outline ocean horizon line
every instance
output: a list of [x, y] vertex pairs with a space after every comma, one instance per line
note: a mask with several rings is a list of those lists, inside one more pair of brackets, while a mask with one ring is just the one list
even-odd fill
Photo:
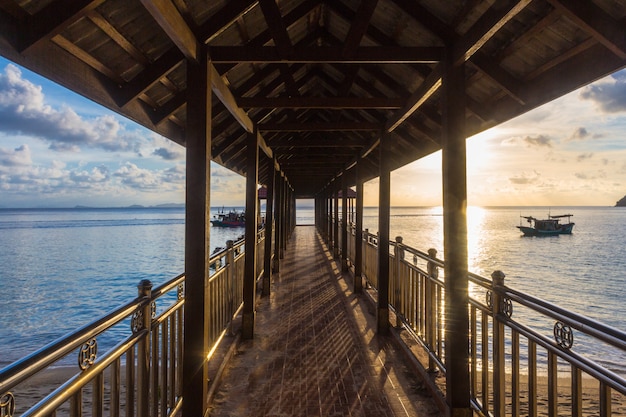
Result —
[[[154, 209], [185, 209], [185, 203], [162, 203], [164, 204], [148, 205], [135, 204], [124, 206], [92, 206], [86, 205], [64, 206], [42, 206], [26, 207], [0, 206], [0, 210], [78, 210], [111, 210]], [[620, 208], [620, 206], [610, 205], [483, 205], [468, 205], [467, 208], [482, 208], [486, 209], [509, 208], [540, 209], [581, 208]], [[433, 208], [443, 208], [442, 205], [395, 205], [390, 208], [401, 209], [409, 209], [414, 208], [418, 209]], [[215, 205], [211, 209], [244, 210], [246, 205]], [[301, 209], [314, 209], [313, 205], [308, 204], [304, 205], [297, 205], [296, 208]], [[367, 209], [374, 209], [379, 207], [376, 205], [364, 206]], [[262, 203], [262, 208], [266, 205]]]

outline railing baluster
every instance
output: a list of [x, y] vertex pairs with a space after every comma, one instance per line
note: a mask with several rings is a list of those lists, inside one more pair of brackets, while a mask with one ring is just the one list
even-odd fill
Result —
[[511, 336], [511, 350], [512, 348], [511, 359], [512, 364], [511, 367], [511, 401], [512, 417], [517, 417], [521, 415], [520, 408], [520, 348], [519, 333], [513, 330]]
[[[168, 400], [168, 387], [169, 389], [168, 373], [169, 367], [174, 365], [170, 362], [168, 346], [171, 336], [171, 329], [168, 328], [169, 320], [164, 320], [161, 325], [161, 344], [160, 375], [160, 385], [153, 392], [158, 394], [158, 400], [154, 402], [156, 404], [153, 410], [158, 410], [157, 405], [160, 404], [160, 416], [167, 416]], [[152, 371], [157, 375], [156, 368]]]
[[536, 343], [532, 340], [529, 339], [528, 344], [528, 415], [533, 416], [537, 415], [537, 358]]
[[557, 357], [552, 351], [548, 351], [547, 367], [548, 375], [548, 414], [551, 416], [558, 416], [558, 376]]
[[606, 417], [611, 416], [612, 410], [611, 388], [605, 383], [601, 382], [599, 388], [599, 392], [600, 400], [599, 409], [600, 407], [599, 413], [600, 417]]
[[73, 417], [82, 417], [83, 413], [82, 412], [82, 390], [81, 388], [75, 395], [74, 394], [70, 400], [70, 416]]
[[[150, 414], [149, 404], [150, 384], [150, 361], [149, 357], [150, 353], [150, 332], [148, 335], [140, 340], [138, 344], [137, 352], [137, 387], [138, 391], [137, 400], [137, 415], [140, 417], [148, 417]], [[142, 328], [150, 331], [152, 318], [151, 304], [146, 302], [142, 309], [142, 317], [143, 319]], [[152, 283], [148, 280], [142, 280], [138, 286], [138, 297], [145, 297], [149, 299], [151, 296]]]
[[126, 360], [126, 416], [135, 416], [135, 354], [134, 356], [135, 345], [128, 350]]
[[94, 379], [92, 383], [92, 417], [102, 417], [103, 413], [104, 403], [104, 375], [100, 372]]
[[574, 365], [571, 365], [571, 389], [572, 417], [582, 417], [582, 374], [581, 370]]
[[497, 290], [504, 285], [505, 274], [500, 271], [495, 271], [492, 273], [493, 315], [492, 319], [493, 333], [493, 391], [494, 389], [493, 399], [494, 403], [493, 410], [496, 417], [504, 416], [505, 412], [505, 374], [506, 370], [505, 365], [505, 344], [504, 325], [499, 317], [503, 314], [503, 299]]
[[120, 413], [120, 386], [121, 382], [120, 377], [120, 370], [121, 362], [120, 358], [117, 358], [110, 367], [110, 417], [119, 417]]

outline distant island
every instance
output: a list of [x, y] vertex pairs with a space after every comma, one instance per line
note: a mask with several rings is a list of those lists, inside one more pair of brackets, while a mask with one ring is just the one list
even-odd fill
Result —
[[136, 204], [134, 205], [119, 207], [99, 207], [79, 205], [74, 206], [74, 209], [97, 209], [104, 208], [127, 209], [139, 209], [162, 208], [184, 208], [186, 204], [182, 203], [167, 203], [151, 206], [145, 206]]
[[615, 207], [626, 207], [626, 196], [624, 196], [621, 200], [617, 201]]

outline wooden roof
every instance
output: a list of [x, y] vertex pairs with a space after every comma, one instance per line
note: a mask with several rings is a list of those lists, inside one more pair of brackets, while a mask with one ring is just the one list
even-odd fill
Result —
[[[265, 155], [274, 155], [298, 197], [312, 197], [343, 171], [350, 176], [356, 157], [363, 157], [366, 178], [378, 177], [378, 152], [374, 152], [384, 131], [393, 141], [392, 168], [398, 168], [441, 148], [441, 57], [448, 52], [457, 63], [465, 62], [467, 136], [492, 127], [626, 66], [626, 1], [620, 0], [210, 0], [0, 0], [0, 54], [178, 143], [185, 145], [186, 102], [193, 89], [186, 81], [186, 59], [197, 59], [199, 48], [207, 47], [212, 67], [220, 75], [213, 87], [220, 100], [214, 100], [212, 150], [213, 160], [236, 172], [245, 173], [245, 138], [252, 125], [258, 126]], [[264, 157], [259, 181], [265, 182], [271, 162]]]

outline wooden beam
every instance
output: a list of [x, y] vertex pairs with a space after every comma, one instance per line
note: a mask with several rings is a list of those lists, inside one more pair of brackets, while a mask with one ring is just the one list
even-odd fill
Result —
[[342, 53], [343, 57], [352, 57], [358, 48], [367, 30], [370, 25], [370, 21], [378, 3], [378, 0], [362, 0], [356, 13], [355, 17], [352, 21], [344, 42]]
[[393, 131], [421, 106], [438, 90], [441, 85], [441, 69], [438, 65], [423, 82], [417, 90], [411, 96], [406, 102], [405, 106], [391, 117], [386, 123], [385, 130], [389, 132]]
[[488, 11], [484, 14], [479, 19], [462, 38], [457, 41], [453, 47], [452, 56], [453, 62], [458, 65], [466, 61], [486, 43], [507, 23], [523, 10], [533, 0], [519, 0], [515, 2], [507, 2], [504, 6], [496, 7], [495, 5], [490, 7]]
[[268, 141], [271, 148], [290, 147], [307, 147], [311, 148], [318, 147], [343, 147], [348, 146], [355, 147], [367, 145], [367, 140], [354, 138], [347, 138], [343, 137], [339, 139], [326, 138], [316, 139], [302, 139], [290, 137], [285, 137]]
[[359, 47], [348, 57], [344, 56], [342, 47], [322, 47], [294, 48], [288, 57], [283, 57], [277, 47], [269, 46], [209, 46], [209, 53], [214, 63], [232, 63], [236, 64], [247, 63], [341, 63], [361, 64], [368, 63], [391, 64], [422, 63], [436, 63], [441, 60], [443, 49], [439, 47], [399, 47], [390, 46], [380, 47], [376, 46], [368, 47]]
[[259, 124], [257, 128], [261, 131], [284, 132], [300, 132], [304, 131], [309, 132], [322, 132], [345, 131], [378, 131], [382, 129], [383, 125], [379, 123], [375, 123], [363, 121], [340, 121], [338, 122], [329, 122], [323, 123], [319, 122], [287, 123], [267, 123]]
[[269, 98], [261, 97], [242, 97], [237, 99], [237, 104], [243, 108], [290, 108], [301, 109], [305, 108], [314, 109], [397, 109], [402, 107], [406, 99], [381, 97], [373, 98], [345, 97], [273, 97]]
[[206, 21], [199, 29], [199, 39], [203, 41], [206, 44], [222, 33], [235, 22], [246, 14], [258, 4], [258, 0], [230, 0]]
[[158, 24], [187, 59], [198, 60], [198, 50], [202, 47], [189, 27], [184, 20], [178, 10], [170, 0], [141, 0], [142, 4]]

